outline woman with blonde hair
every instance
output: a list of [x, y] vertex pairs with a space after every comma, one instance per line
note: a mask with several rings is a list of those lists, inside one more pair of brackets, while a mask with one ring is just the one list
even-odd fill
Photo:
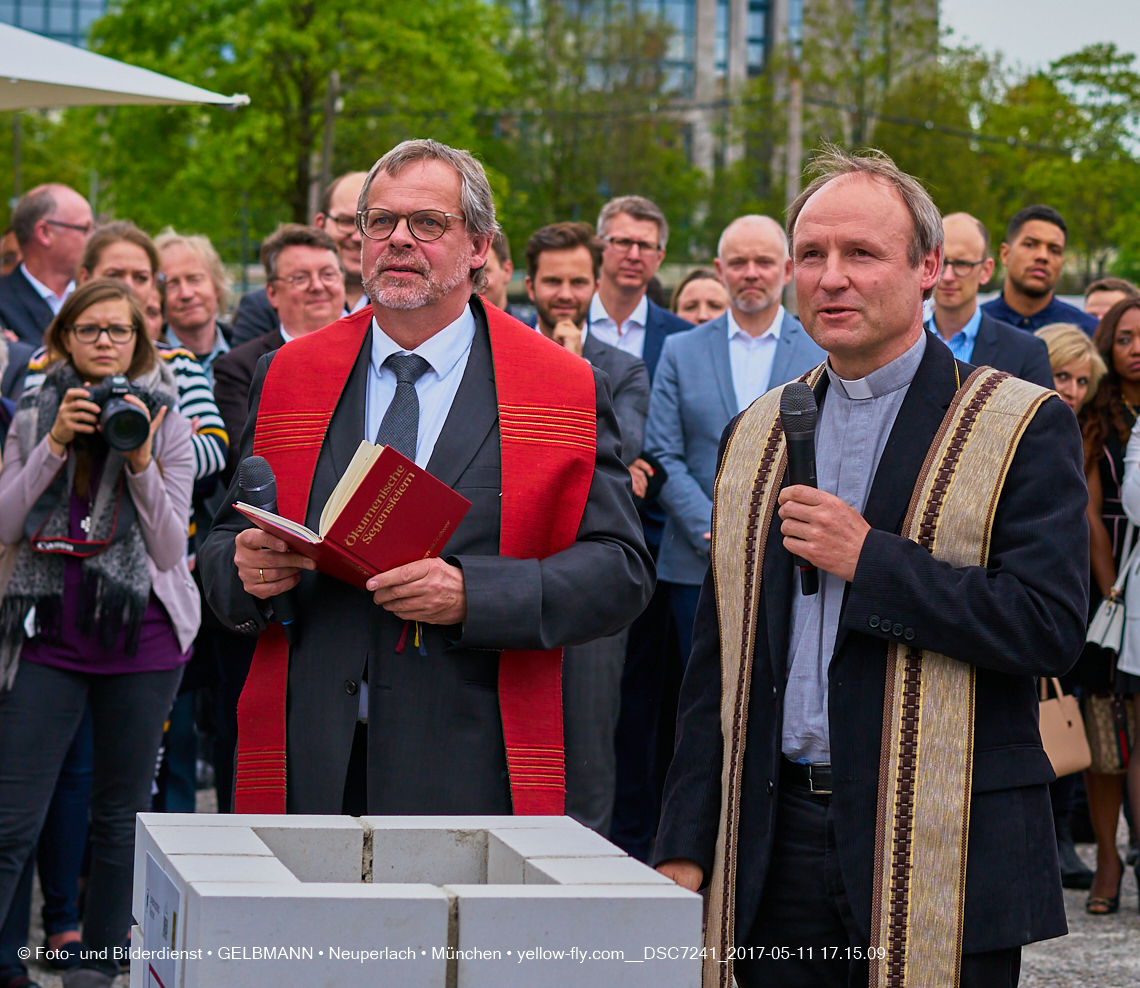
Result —
[[1054, 379], [1054, 386], [1060, 396], [1076, 414], [1096, 393], [1099, 385], [1107, 370], [1104, 360], [1092, 340], [1082, 329], [1071, 323], [1057, 323], [1039, 329], [1035, 334], [1046, 343]]

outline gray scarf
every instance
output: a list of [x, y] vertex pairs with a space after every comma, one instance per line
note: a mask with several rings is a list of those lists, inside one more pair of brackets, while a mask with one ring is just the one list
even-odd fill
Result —
[[[126, 457], [96, 437], [83, 437], [90, 450], [106, 453], [92, 505], [87, 540], [108, 542], [105, 549], [82, 560], [82, 589], [78, 613], [69, 617], [83, 634], [95, 637], [105, 650], [113, 647], [125, 627], [125, 651], [132, 656], [137, 650], [142, 618], [148, 604], [151, 588], [146, 549], [125, 476]], [[26, 638], [41, 635], [48, 640], [58, 639], [63, 619], [64, 555], [33, 550], [30, 537], [67, 539], [70, 526], [70, 501], [78, 456], [73, 448], [64, 468], [33, 507], [25, 521], [25, 537], [19, 545], [15, 566], [0, 608], [0, 689], [12, 688], [19, 656]], [[62, 360], [50, 369], [42, 386], [21, 396], [13, 423], [24, 463], [52, 426], [67, 388], [83, 386], [70, 364]], [[177, 387], [164, 361], [157, 361], [155, 368], [133, 380], [153, 416], [162, 405], [177, 409]]]

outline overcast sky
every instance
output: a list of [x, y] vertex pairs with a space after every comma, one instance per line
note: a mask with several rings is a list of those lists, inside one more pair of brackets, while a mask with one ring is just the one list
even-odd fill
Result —
[[1031, 69], [1095, 42], [1111, 41], [1124, 51], [1140, 54], [1140, 0], [941, 0], [942, 24], [953, 28], [958, 41], [980, 45], [989, 51], [1000, 50], [1011, 60]]

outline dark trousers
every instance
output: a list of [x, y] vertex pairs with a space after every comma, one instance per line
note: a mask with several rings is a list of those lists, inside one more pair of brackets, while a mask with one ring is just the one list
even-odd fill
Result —
[[[745, 953], [764, 954], [761, 958], [735, 962], [734, 973], [740, 988], [868, 988], [869, 968], [866, 960], [850, 961], [841, 956], [851, 948], [866, 950], [868, 943], [858, 931], [846, 893], [836, 851], [833, 816], [829, 797], [814, 795], [799, 787], [781, 786], [771, 860], [757, 916], [743, 946]], [[962, 956], [960, 988], [1017, 988], [1021, 952], [1019, 947]], [[787, 959], [772, 959], [766, 955], [771, 948], [790, 948]], [[834, 949], [841, 957], [826, 960], [819, 958], [823, 948]]]
[[92, 859], [84, 927], [84, 941], [97, 950], [119, 946], [130, 931], [135, 814], [149, 809], [151, 784], [164, 724], [183, 670], [112, 675], [81, 674], [23, 661], [10, 692], [0, 695], [0, 917], [6, 918], [27, 864], [35, 849], [62, 764], [89, 702], [92, 717], [93, 769], [90, 830]]
[[621, 704], [621, 680], [625, 660], [628, 628], [614, 635], [564, 649], [562, 669], [566, 790], [565, 813], [605, 837], [610, 833], [615, 794], [615, 733]]
[[194, 647], [209, 650], [213, 657], [216, 675], [214, 690], [215, 702], [215, 732], [213, 752], [218, 811], [224, 813], [231, 812], [234, 778], [234, 766], [237, 743], [237, 705], [248, 674], [257, 640], [256, 636], [242, 635], [219, 627], [201, 631]]
[[28, 943], [34, 872], [37, 863], [44, 897], [43, 924], [46, 936], [78, 929], [78, 883], [86, 847], [92, 778], [92, 739], [90, 711], [87, 709], [68, 751], [59, 775], [40, 837], [37, 854], [29, 858], [0, 932], [0, 982], [26, 969], [16, 952]]
[[198, 735], [195, 723], [195, 707], [198, 690], [182, 692], [175, 701], [168, 720], [169, 726], [163, 737], [162, 746], [163, 751], [154, 804], [155, 811], [173, 813], [191, 813], [196, 812]]

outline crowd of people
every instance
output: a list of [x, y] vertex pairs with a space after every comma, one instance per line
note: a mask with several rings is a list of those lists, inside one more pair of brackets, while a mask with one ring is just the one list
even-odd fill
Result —
[[[665, 214], [650, 200], [631, 194], [607, 201], [595, 224], [562, 221], [536, 230], [520, 253], [526, 302], [512, 291], [513, 253], [464, 158], [427, 149], [334, 179], [310, 225], [283, 223], [260, 242], [266, 286], [232, 303], [230, 276], [207, 236], [166, 229], [151, 237], [127, 220], [97, 221], [84, 197], [60, 183], [41, 186], [21, 197], [0, 243], [0, 433], [4, 440], [0, 493], [0, 988], [36, 988], [17, 952], [27, 944], [34, 872], [39, 869], [45, 937], [68, 988], [103, 988], [119, 973], [116, 960], [80, 958], [80, 950], [121, 947], [129, 932], [135, 813], [143, 811], [193, 812], [204, 771], [226, 813], [240, 788], [238, 705], [276, 594], [295, 587], [340, 623], [334, 691], [347, 720], [333, 729], [319, 679], [329, 640], [293, 646], [288, 810], [303, 812], [509, 812], [518, 805], [510, 723], [485, 701], [497, 684], [493, 649], [562, 649], [561, 678], [566, 812], [641, 860], [663, 865], [691, 857], [675, 819], [658, 832], [662, 809], [686, 790], [672, 763], [690, 655], [708, 633], [698, 613], [715, 537], [714, 498], [726, 430], [764, 394], [821, 366], [829, 352], [784, 304], [799, 256], [777, 218], [738, 216], [722, 231], [711, 267], [691, 268], [665, 300], [658, 277], [670, 236]], [[252, 452], [279, 353], [320, 354], [326, 325], [387, 312], [347, 373], [344, 391], [416, 406], [409, 456], [471, 499], [492, 549], [457, 540], [446, 551], [466, 581], [466, 604], [416, 611], [397, 591], [435, 573], [356, 590], [320, 577], [278, 545], [242, 541], [245, 523], [230, 510], [239, 463]], [[1130, 561], [1140, 509], [1140, 289], [1119, 277], [1092, 282], [1079, 309], [1056, 296], [1068, 247], [1065, 219], [1049, 206], [1031, 205], [1012, 216], [995, 259], [986, 225], [964, 212], [940, 218], [942, 254], [924, 314], [923, 346], [1057, 392], [1079, 422], [1087, 484], [1093, 613]], [[473, 401], [472, 366], [506, 389], [499, 310], [589, 364], [599, 382], [597, 462], [575, 546], [625, 546], [585, 561], [597, 601], [561, 572], [485, 566], [509, 536], [496, 470], [508, 471], [506, 424], [501, 464], [494, 406], [469, 463], [444, 464], [452, 401]], [[1128, 761], [1128, 741], [1116, 757], [1049, 786], [1063, 884], [1087, 889], [1090, 914], [1116, 912], [1125, 865], [1115, 849], [1120, 806], [1140, 823], [1140, 761]], [[411, 724], [393, 696], [413, 673], [380, 666], [367, 637], [375, 632], [402, 663], [409, 621], [421, 656], [470, 647], [454, 684], [433, 676], [414, 686], [471, 722], [463, 756], [439, 743], [383, 740], [383, 720]], [[1062, 683], [1082, 697], [1089, 733], [1140, 717], [1140, 622], [1129, 622], [1120, 655], [1089, 643]], [[407, 283], [422, 277], [428, 301], [462, 296], [463, 285], [430, 268], [459, 215], [473, 238], [472, 279], [486, 306], [463, 302], [432, 344], [397, 315], [417, 307]], [[790, 649], [799, 678], [771, 688], [826, 719], [826, 654], [801, 627]], [[401, 435], [371, 404], [358, 421], [326, 420], [330, 446]], [[142, 442], [126, 449], [111, 441], [107, 384], [126, 380], [118, 400], [142, 420]], [[444, 169], [422, 189], [460, 189], [450, 210], [389, 180]], [[606, 570], [620, 567], [639, 588], [630, 605], [606, 605]], [[821, 762], [808, 733], [783, 745], [785, 764]], [[313, 450], [313, 494], [348, 464], [326, 456]], [[392, 618], [376, 631], [349, 609], [376, 600]], [[541, 592], [579, 596], [571, 616], [546, 614]], [[1096, 871], [1080, 862], [1073, 839], [1096, 841]], [[978, 301], [999, 260], [1004, 274], [996, 298]], [[292, 754], [303, 743], [324, 753], [307, 768]], [[823, 662], [823, 707], [809, 708], [815, 678]], [[485, 729], [497, 755], [478, 762]], [[418, 369], [390, 361], [420, 353]], [[1140, 867], [1135, 835], [1128, 864]], [[488, 324], [491, 350], [478, 349]]]

